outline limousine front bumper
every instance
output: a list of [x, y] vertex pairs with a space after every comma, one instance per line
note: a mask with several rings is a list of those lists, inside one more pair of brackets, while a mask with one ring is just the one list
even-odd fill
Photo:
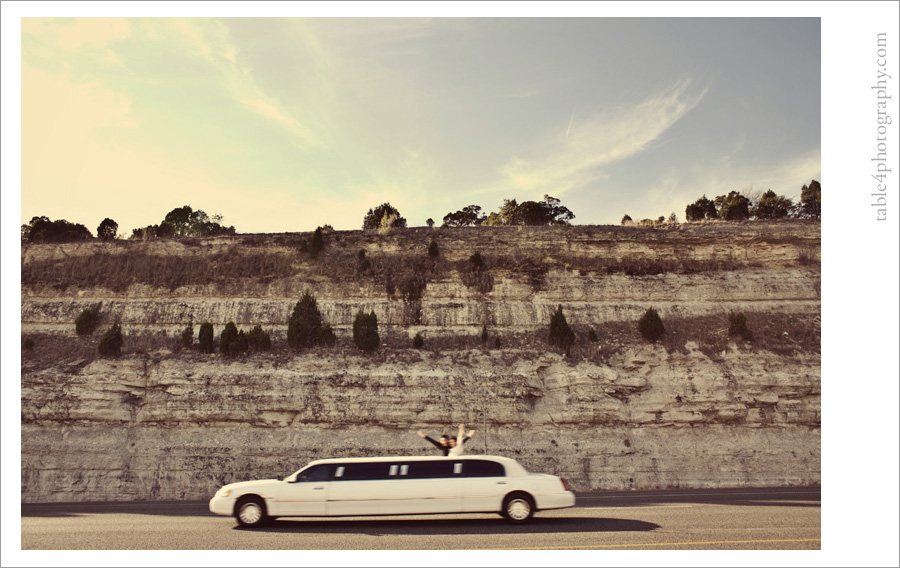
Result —
[[536, 498], [537, 502], [536, 505], [538, 510], [544, 510], [574, 507], [575, 503], [575, 495], [571, 490], [559, 493], [551, 494], [538, 494]]
[[218, 515], [231, 516], [234, 512], [234, 508], [236, 499], [231, 497], [226, 497], [214, 496], [209, 503], [209, 511]]

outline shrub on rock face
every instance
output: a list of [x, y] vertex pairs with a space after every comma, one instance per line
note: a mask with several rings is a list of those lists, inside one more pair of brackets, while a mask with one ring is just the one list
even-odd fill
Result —
[[370, 260], [366, 256], [366, 251], [361, 249], [358, 253], [358, 257], [357, 272], [362, 273], [369, 271], [371, 268], [371, 264]]
[[247, 351], [248, 347], [248, 341], [246, 336], [243, 331], [239, 331], [233, 322], [229, 322], [223, 330], [220, 336], [219, 348], [221, 353], [227, 356], [232, 357], [239, 355]]
[[269, 333], [262, 329], [261, 325], [257, 324], [254, 328], [252, 328], [247, 337], [249, 347], [257, 351], [269, 351], [271, 348], [271, 339]]
[[421, 333], [422, 332], [418, 332], [415, 336], [413, 340], [413, 347], [416, 349], [422, 349], [424, 346], [424, 339]]
[[94, 332], [99, 325], [101, 318], [100, 310], [103, 302], [99, 302], [89, 307], [84, 309], [77, 317], [75, 321], [76, 334], [80, 336], [84, 335], [88, 335]]
[[589, 341], [593, 343], [595, 343], [600, 340], [596, 332], [593, 328], [590, 328], [589, 333]]
[[323, 324], [319, 330], [317, 334], [317, 344], [323, 346], [332, 347], [336, 342], [336, 337], [330, 324]]
[[430, 258], [435, 258], [439, 256], [439, 249], [436, 242], [433, 238], [430, 242], [428, 249], [428, 254]]
[[214, 334], [213, 325], [209, 322], [204, 322], [200, 327], [198, 335], [198, 344], [200, 352], [205, 353], [212, 353], [214, 349]]
[[318, 227], [314, 232], [311, 238], [309, 248], [310, 255], [315, 259], [324, 249], [324, 245], [322, 233], [322, 228]]
[[193, 343], [193, 326], [191, 321], [182, 332], [181, 341], [183, 347], [188, 349], [192, 347]]
[[116, 321], [103, 335], [98, 345], [98, 351], [101, 356], [106, 357], [114, 357], [120, 354], [123, 343], [123, 339], [119, 323]]
[[549, 336], [550, 343], [566, 351], [574, 344], [575, 339], [575, 335], [569, 326], [566, 320], [560, 305], [551, 318]]
[[730, 312], [728, 317], [729, 321], [729, 335], [742, 337], [745, 341], [753, 341], [753, 332], [748, 328], [745, 314], [741, 312], [741, 313]]
[[649, 308], [640, 319], [638, 324], [639, 330], [643, 337], [650, 341], [654, 341], [665, 334], [665, 330], [662, 321], [657, 311], [653, 308]]
[[318, 343], [320, 331], [323, 325], [323, 319], [315, 299], [309, 292], [305, 292], [295, 306], [288, 323], [287, 337], [289, 346], [295, 350], [311, 347]]
[[353, 326], [353, 340], [357, 347], [364, 351], [369, 352], [374, 351], [380, 345], [380, 339], [378, 333], [377, 315], [373, 312], [367, 314], [360, 310], [356, 315]]

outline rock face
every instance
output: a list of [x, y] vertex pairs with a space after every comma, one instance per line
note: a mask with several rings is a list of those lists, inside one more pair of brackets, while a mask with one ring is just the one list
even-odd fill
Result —
[[[734, 311], [805, 318], [818, 324], [820, 276], [817, 264], [797, 261], [819, 250], [819, 224], [788, 223], [682, 226], [666, 229], [600, 227], [409, 230], [383, 235], [355, 232], [327, 233], [324, 257], [314, 261], [294, 251], [301, 236], [261, 235], [203, 241], [27, 246], [23, 248], [22, 334], [40, 337], [39, 343], [87, 341], [74, 338], [74, 319], [86, 305], [102, 300], [104, 312], [118, 316], [126, 335], [125, 353], [117, 358], [80, 357], [46, 362], [22, 353], [22, 501], [206, 499], [224, 482], [284, 476], [317, 457], [433, 453], [414, 432], [452, 433], [460, 421], [477, 430], [466, 451], [516, 457], [527, 469], [564, 476], [576, 490], [819, 484], [820, 480], [820, 350], [787, 348], [798, 340], [787, 334], [774, 350], [728, 336], [725, 314]], [[283, 350], [229, 359], [173, 348], [187, 322], [212, 321], [217, 333], [231, 320], [244, 330], [259, 323], [281, 342], [290, 311], [305, 289], [315, 293], [324, 317], [338, 331], [338, 346], [291, 354]], [[579, 336], [590, 326], [631, 326], [650, 305], [667, 321], [721, 316], [721, 350], [711, 351], [707, 335], [671, 337], [659, 345], [646, 342], [634, 331], [615, 342], [601, 334], [596, 346], [581, 337], [579, 356], [565, 356], [541, 342], [552, 312], [560, 305]], [[363, 355], [348, 340], [357, 310], [375, 311], [382, 333], [405, 338], [422, 331], [430, 342], [445, 339], [445, 348], [382, 347], [375, 355]], [[211, 263], [222, 268], [229, 258], [266, 268], [261, 258], [281, 258], [285, 265], [268, 274], [233, 268], [203, 273]], [[178, 268], [178, 278], [130, 266], [128, 258]], [[485, 326], [504, 342], [501, 348], [471, 340]], [[128, 350], [137, 336], [163, 338], [153, 349]], [[441, 246], [441, 258], [430, 261], [424, 253], [431, 237]], [[487, 266], [475, 267], [467, 259], [478, 250]], [[359, 270], [364, 255], [373, 267]]]

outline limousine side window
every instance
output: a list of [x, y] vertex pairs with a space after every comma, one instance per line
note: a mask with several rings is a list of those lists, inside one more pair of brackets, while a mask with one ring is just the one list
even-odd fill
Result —
[[408, 478], [419, 479], [454, 477], [454, 461], [442, 460], [440, 461], [422, 461], [410, 462], [407, 475]]
[[318, 465], [299, 473], [295, 482], [321, 482], [329, 480], [332, 466], [325, 464], [327, 465]]
[[468, 460], [464, 462], [463, 473], [464, 477], [505, 477], [505, 469], [503, 465], [497, 462], [485, 460]]
[[334, 479], [337, 480], [372, 480], [385, 479], [389, 478], [389, 463], [347, 463], [338, 467]]

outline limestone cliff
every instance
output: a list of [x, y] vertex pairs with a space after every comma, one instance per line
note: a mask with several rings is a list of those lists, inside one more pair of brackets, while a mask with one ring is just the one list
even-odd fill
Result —
[[[811, 484], [820, 482], [819, 231], [817, 222], [689, 225], [659, 228], [581, 227], [527, 229], [487, 228], [395, 231], [385, 235], [357, 231], [326, 234], [326, 250], [316, 260], [299, 251], [305, 235], [253, 235], [203, 240], [23, 246], [22, 329], [35, 344], [22, 361], [22, 497], [25, 502], [49, 501], [207, 498], [220, 484], [244, 479], [282, 476], [319, 457], [431, 452], [414, 431], [449, 432], [461, 421], [478, 431], [468, 451], [512, 456], [530, 469], [565, 476], [577, 490]], [[214, 323], [217, 335], [229, 320], [246, 330], [258, 323], [272, 332], [276, 350], [231, 359], [176, 348], [177, 339], [189, 321]], [[314, 292], [325, 319], [338, 331], [338, 346], [294, 354], [282, 346], [287, 319], [300, 294]], [[125, 354], [112, 360], [96, 357], [96, 338], [75, 338], [73, 320], [84, 307], [101, 300], [107, 317], [119, 317], [126, 335]], [[360, 309], [377, 313], [384, 344], [374, 356], [356, 351], [349, 339], [354, 314]], [[580, 339], [568, 357], [550, 348], [545, 340], [550, 314], [560, 304]], [[658, 309], [668, 329], [663, 341], [648, 344], [636, 331], [636, 320], [649, 306]], [[757, 337], [749, 342], [728, 335], [728, 312], [746, 312]], [[409, 339], [419, 331], [426, 336], [426, 349], [412, 350]], [[425, 254], [431, 238], [441, 247], [438, 259]], [[485, 261], [482, 267], [468, 261], [477, 250]], [[492, 340], [483, 345], [477, 336], [487, 328]], [[586, 339], [590, 328], [599, 333], [597, 344]]]

